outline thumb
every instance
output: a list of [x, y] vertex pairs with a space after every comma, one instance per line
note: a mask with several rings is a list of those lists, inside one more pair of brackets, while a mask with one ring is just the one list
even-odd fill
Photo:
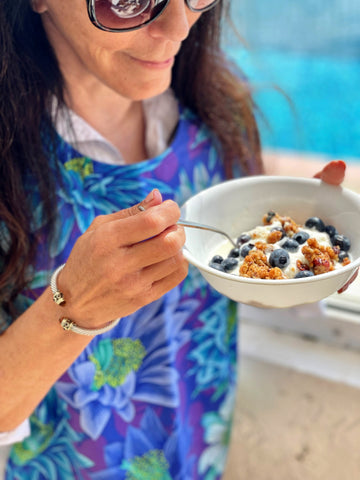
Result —
[[313, 178], [318, 178], [327, 183], [334, 185], [339, 185], [343, 182], [345, 175], [346, 165], [344, 161], [340, 160], [330, 162], [319, 172]]

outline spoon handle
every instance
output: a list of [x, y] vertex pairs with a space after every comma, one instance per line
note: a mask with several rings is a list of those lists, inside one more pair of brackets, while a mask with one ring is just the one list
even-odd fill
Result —
[[233, 239], [225, 232], [214, 227], [207, 225], [195, 222], [183, 220], [184, 219], [179, 219], [178, 223], [177, 224], [185, 227], [196, 228], [204, 230], [212, 231], [216, 233], [218, 233], [225, 236], [232, 244], [235, 248], [237, 246]]
[[[231, 243], [234, 247], [237, 247], [237, 245], [231, 237], [225, 232], [214, 227], [199, 223], [195, 222], [192, 222], [181, 219], [178, 220], [177, 224], [185, 227], [196, 228], [204, 230], [212, 231], [216, 233], [218, 233], [226, 237]], [[138, 209], [141, 211], [145, 211], [145, 208], [139, 204]]]

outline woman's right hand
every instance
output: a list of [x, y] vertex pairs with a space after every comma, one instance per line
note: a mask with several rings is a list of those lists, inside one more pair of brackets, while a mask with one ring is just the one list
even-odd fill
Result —
[[[61, 307], [64, 315], [74, 321], [80, 326], [86, 328], [98, 328], [117, 318], [131, 314], [143, 306], [159, 298], [182, 281], [187, 275], [188, 265], [182, 254], [185, 238], [184, 229], [176, 224], [180, 216], [179, 206], [173, 201], [163, 201], [159, 191], [154, 189], [143, 202], [128, 209], [111, 214], [97, 217], [92, 223], [89, 228], [76, 242], [64, 268], [58, 276], [57, 284], [66, 301], [66, 305]], [[139, 211], [139, 204], [144, 207], [146, 211]]]
[[181, 254], [185, 238], [184, 229], [176, 224], [180, 215], [179, 207], [172, 201], [162, 201], [161, 193], [155, 189], [141, 204], [146, 211], [139, 211], [139, 205], [111, 214], [97, 217], [83, 235], [78, 238], [63, 269], [57, 277], [57, 287], [63, 293], [66, 303], [63, 307], [52, 302], [50, 287], [9, 327], [4, 335], [0, 335], [0, 432], [11, 432], [30, 415], [55, 382], [80, 354], [93, 337], [85, 335], [69, 334], [58, 325], [59, 316], [67, 317], [80, 327], [92, 329], [103, 327], [111, 321], [129, 314], [162, 296], [184, 279], [187, 273], [187, 263]]

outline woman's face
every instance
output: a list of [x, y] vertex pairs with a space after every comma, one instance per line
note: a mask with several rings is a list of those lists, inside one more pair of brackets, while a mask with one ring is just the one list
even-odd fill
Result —
[[135, 100], [145, 99], [156, 95], [167, 89], [171, 81], [171, 74], [174, 58], [178, 52], [182, 42], [188, 36], [190, 29], [202, 14], [190, 11], [183, 0], [171, 0], [165, 10], [155, 21], [141, 29], [129, 32], [115, 33], [104, 32], [93, 26], [88, 17], [85, 0], [33, 0], [33, 9], [42, 15], [43, 24], [57, 57], [66, 81], [71, 87], [71, 82], [83, 82], [84, 86], [93, 87], [100, 85], [106, 86], [124, 97]]

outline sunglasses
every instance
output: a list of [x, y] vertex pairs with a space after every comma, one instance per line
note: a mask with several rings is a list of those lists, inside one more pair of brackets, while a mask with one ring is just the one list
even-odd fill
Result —
[[[110, 32], [122, 32], [134, 30], [141, 28], [155, 20], [164, 10], [168, 4], [170, 0], [86, 0], [88, 13], [91, 22], [99, 29]], [[194, 12], [204, 12], [215, 6], [221, 0], [185, 0], [187, 7]]]

